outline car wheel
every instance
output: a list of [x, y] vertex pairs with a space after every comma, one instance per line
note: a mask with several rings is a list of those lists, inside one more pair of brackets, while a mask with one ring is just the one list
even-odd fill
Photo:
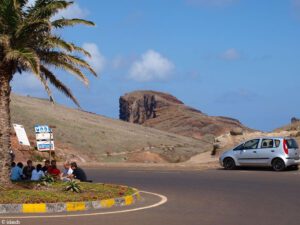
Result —
[[232, 170], [235, 169], [236, 165], [235, 166], [235, 161], [231, 158], [225, 158], [223, 162], [223, 165], [224, 169], [228, 170]]
[[278, 159], [274, 159], [272, 163], [272, 167], [274, 171], [283, 171], [286, 167], [284, 161], [282, 159], [276, 158]]

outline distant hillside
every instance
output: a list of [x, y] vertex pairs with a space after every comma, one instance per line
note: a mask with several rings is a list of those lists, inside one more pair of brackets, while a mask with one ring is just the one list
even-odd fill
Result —
[[199, 139], [203, 139], [204, 136], [211, 135], [216, 137], [229, 132], [233, 129], [239, 128], [245, 131], [250, 131], [250, 129], [246, 127], [237, 120], [233, 118], [209, 116], [198, 110], [187, 106], [175, 97], [171, 95], [164, 93], [152, 91], [138, 91], [126, 94], [120, 98], [120, 119], [129, 122], [143, 125], [147, 127], [152, 127], [161, 130], [185, 136]]
[[299, 131], [300, 133], [300, 120], [294, 117], [292, 118], [290, 123], [282, 127], [275, 129], [275, 131]]
[[[83, 161], [88, 160], [99, 162], [116, 162], [120, 161], [145, 162], [179, 162], [187, 160], [192, 156], [201, 152], [211, 150], [211, 145], [194, 139], [181, 136], [134, 124], [130, 124], [122, 121], [112, 119], [59, 105], [54, 105], [45, 100], [29, 97], [24, 97], [13, 95], [11, 104], [12, 122], [24, 125], [26, 130], [34, 145], [34, 125], [39, 124], [47, 124], [55, 127], [54, 131], [54, 135], [58, 152], [62, 160], [68, 158], [78, 158]], [[17, 146], [14, 140], [15, 149]], [[24, 153], [19, 151], [20, 155]]]

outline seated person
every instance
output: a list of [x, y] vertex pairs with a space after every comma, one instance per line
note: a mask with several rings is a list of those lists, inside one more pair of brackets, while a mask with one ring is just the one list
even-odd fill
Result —
[[16, 166], [16, 162], [15, 164], [13, 161], [11, 171], [11, 175], [10, 177], [12, 181], [18, 181], [22, 180], [23, 173], [22, 172], [23, 164], [19, 162]]
[[49, 160], [45, 160], [44, 165], [42, 169], [45, 174], [47, 172], [49, 167], [50, 167], [50, 161]]
[[84, 171], [84, 170], [77, 166], [76, 162], [72, 162], [71, 164], [71, 168], [73, 171], [72, 178], [77, 179], [83, 182], [87, 182], [87, 177]]
[[51, 162], [51, 166], [48, 168], [47, 173], [50, 175], [57, 177], [59, 176], [61, 172], [60, 171], [57, 167], [56, 164], [56, 160], [52, 160]]
[[27, 167], [26, 165], [23, 169], [23, 175], [25, 180], [30, 180], [31, 178], [32, 172], [35, 168], [33, 165], [32, 161], [30, 160], [27, 161]]
[[44, 173], [42, 169], [42, 165], [40, 164], [38, 164], [36, 168], [36, 170], [35, 168], [32, 172], [31, 180], [33, 181], [37, 181], [41, 180], [42, 176], [43, 178], [45, 174]]
[[70, 162], [68, 161], [66, 161], [63, 166], [64, 166], [63, 172], [60, 175], [61, 180], [64, 181], [70, 181], [72, 177], [73, 171], [71, 168]]

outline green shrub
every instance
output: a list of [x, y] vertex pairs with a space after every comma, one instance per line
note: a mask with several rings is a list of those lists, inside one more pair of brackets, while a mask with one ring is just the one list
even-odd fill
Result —
[[78, 182], [74, 180], [70, 180], [72, 181], [68, 181], [65, 186], [64, 190], [67, 191], [71, 191], [76, 193], [80, 193], [82, 192], [81, 187], [79, 183], [80, 182]]
[[45, 176], [41, 178], [41, 184], [45, 186], [48, 186], [52, 184], [52, 182], [53, 184], [55, 180], [54, 177], [48, 174], [45, 175]]

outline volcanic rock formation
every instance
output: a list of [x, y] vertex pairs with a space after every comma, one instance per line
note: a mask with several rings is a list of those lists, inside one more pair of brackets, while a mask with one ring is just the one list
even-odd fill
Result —
[[169, 132], [199, 139], [201, 139], [206, 135], [218, 136], [231, 131], [231, 130], [239, 128], [241, 130], [247, 131], [251, 129], [244, 126], [237, 120], [233, 118], [209, 116], [196, 109], [187, 106], [175, 97], [171, 95], [164, 93], [152, 91], [137, 91], [120, 96], [120, 111], [119, 118], [124, 121], [135, 123]]

